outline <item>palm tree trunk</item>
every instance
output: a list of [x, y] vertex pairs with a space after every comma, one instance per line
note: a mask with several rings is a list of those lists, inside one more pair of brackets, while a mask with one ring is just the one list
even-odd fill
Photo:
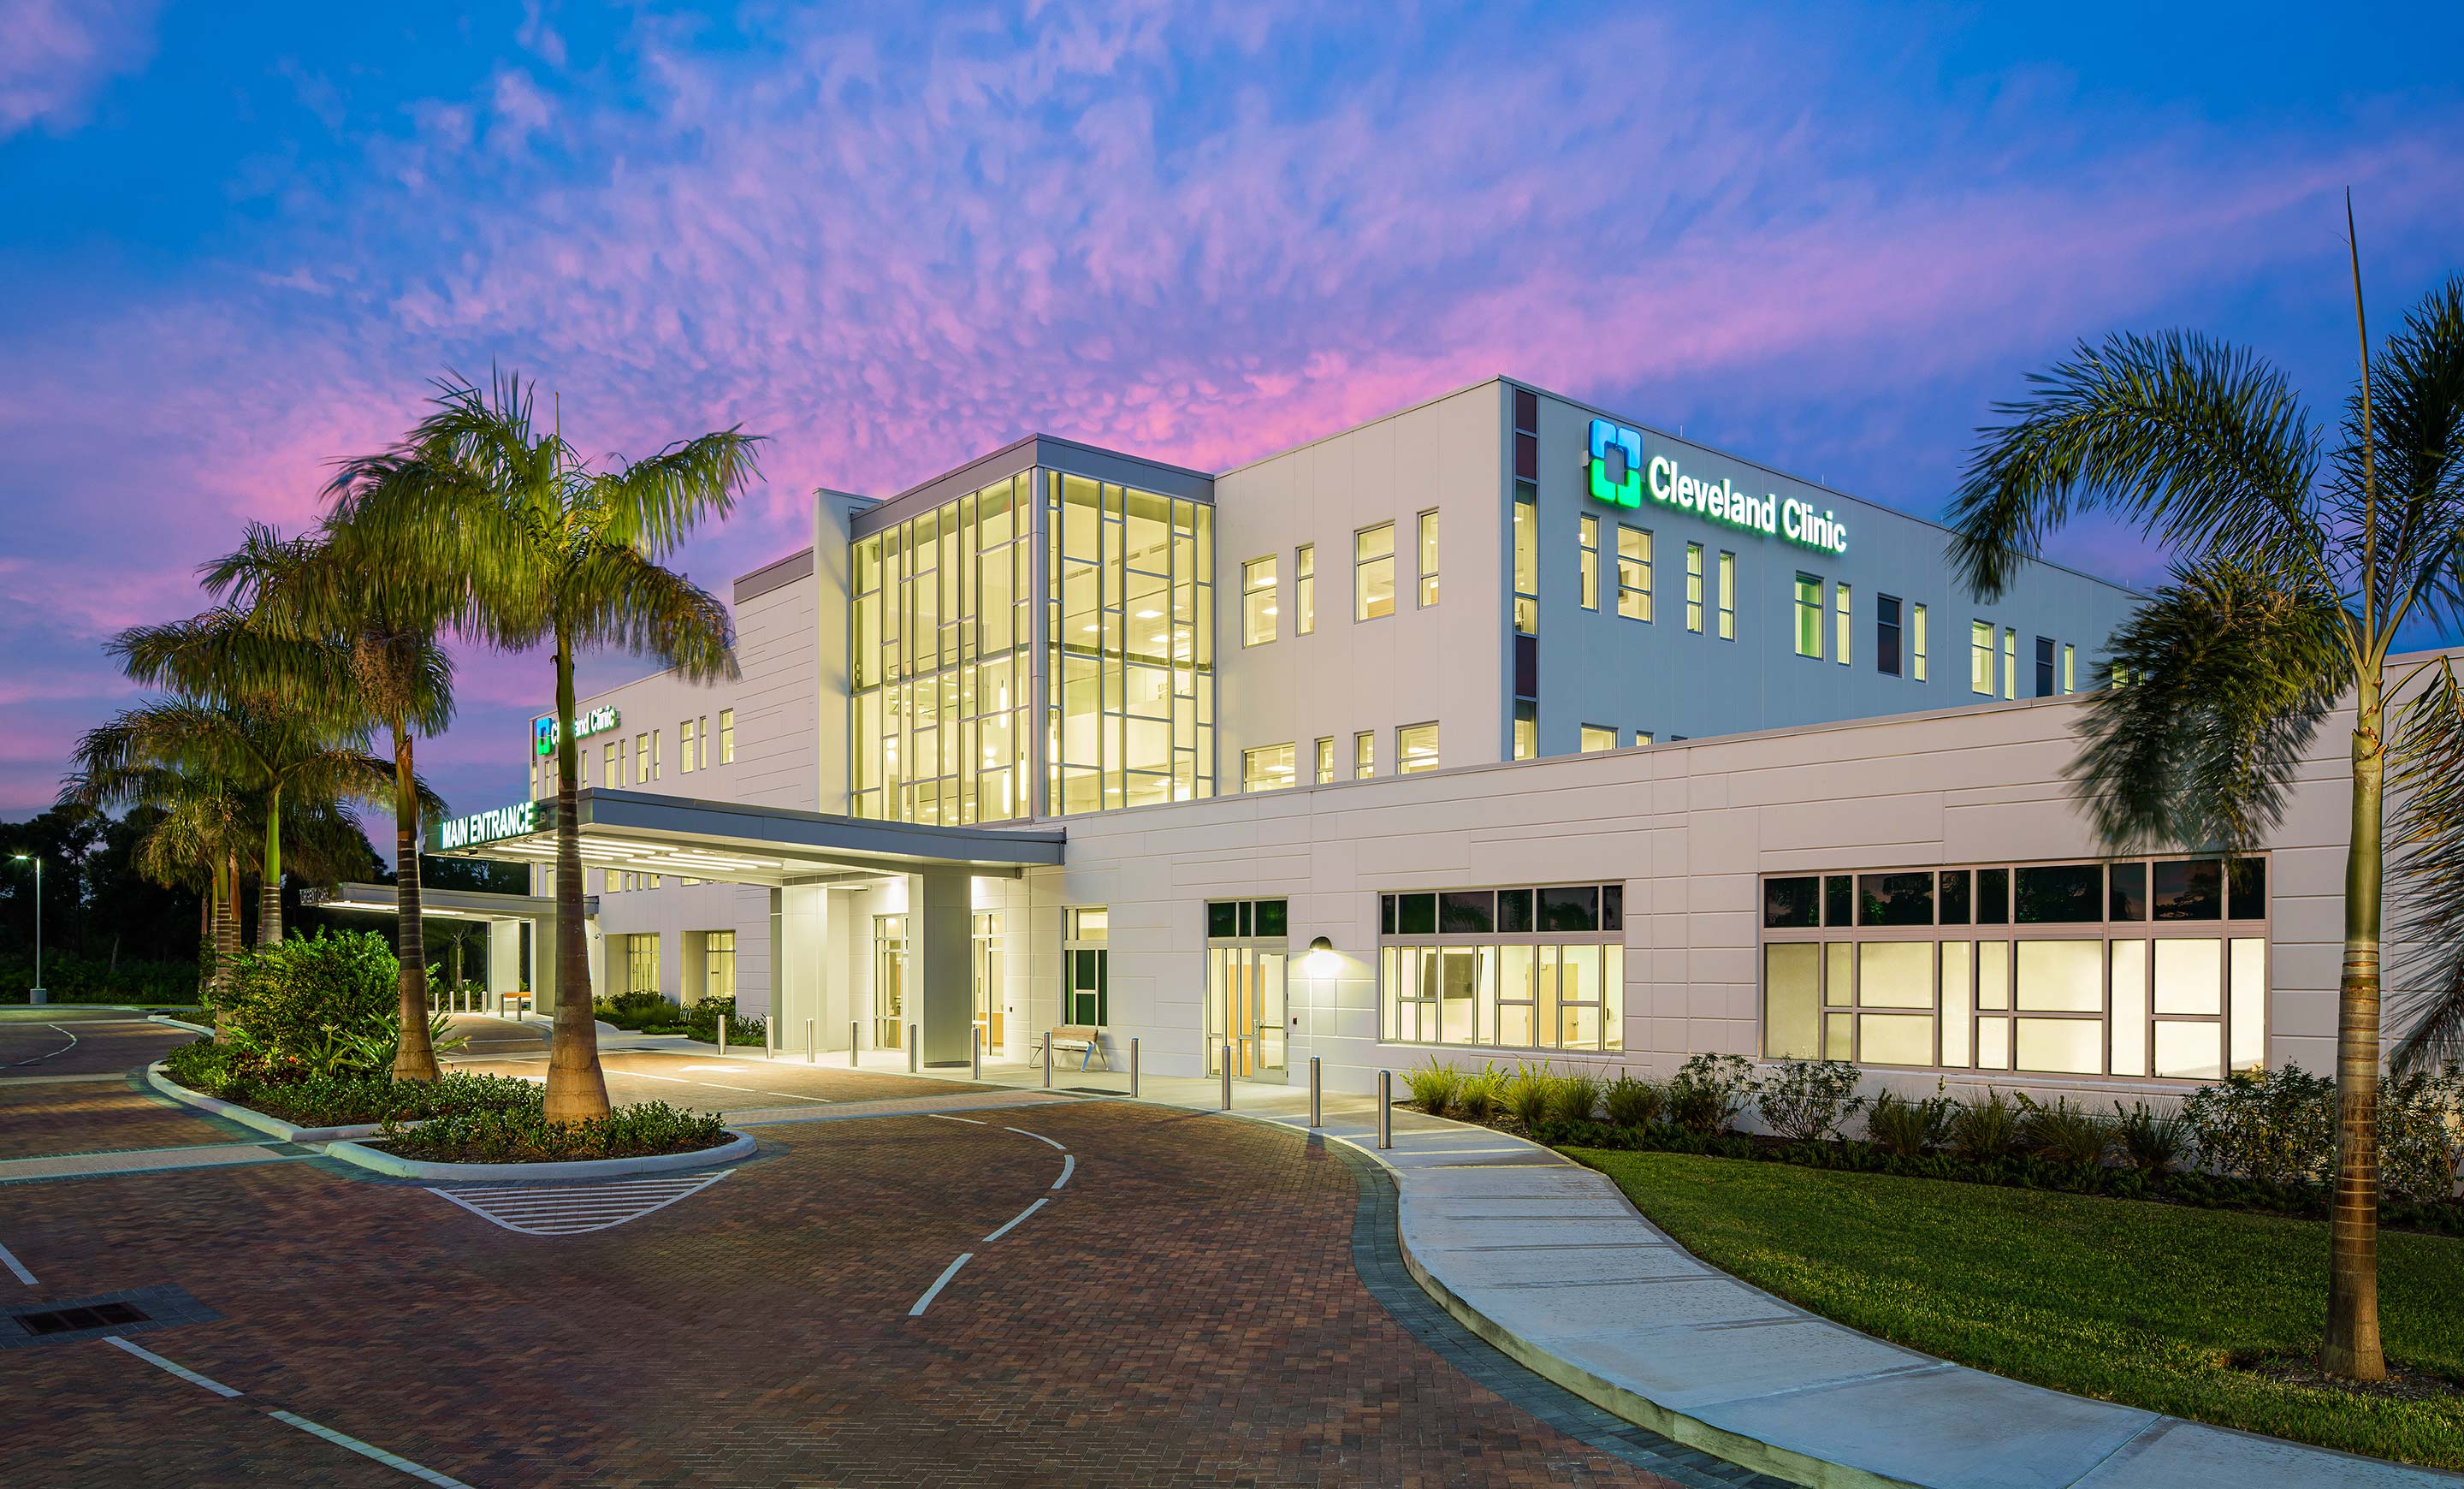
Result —
[[2375, 665], [2365, 668], [2358, 681], [2352, 753], [2351, 830], [2345, 882], [2345, 936], [2341, 986], [2337, 1084], [2337, 1161], [2330, 1218], [2330, 1290], [2321, 1368], [2346, 1378], [2372, 1381], [2385, 1379], [2378, 1311], [2376, 1251], [2379, 1190], [2375, 1133], [2380, 1041], [2384, 776], [2385, 765], [2383, 678]]
[[257, 944], [261, 949], [279, 944], [283, 937], [280, 887], [281, 878], [279, 815], [280, 788], [276, 787], [269, 793], [263, 873], [260, 888]]
[[[200, 922], [196, 946], [200, 970], [197, 991], [198, 1003], [205, 1004], [212, 972], [215, 887], [209, 885], [200, 899]], [[210, 877], [217, 885], [219, 877], [218, 873]]]
[[232, 968], [240, 948], [240, 931], [237, 904], [241, 885], [236, 853], [227, 853], [216, 897], [215, 961], [214, 982], [217, 989], [228, 989], [233, 973]]
[[429, 1033], [419, 857], [422, 839], [413, 761], [413, 746], [410, 733], [397, 722], [393, 729], [395, 771], [395, 807], [400, 1027], [393, 1078], [407, 1081], [435, 1081], [440, 1073]]
[[583, 875], [579, 847], [578, 796], [578, 746], [571, 722], [576, 708], [571, 640], [561, 626], [556, 636], [557, 769], [556, 872], [557, 986], [550, 1064], [545, 1098], [545, 1118], [558, 1123], [575, 1123], [605, 1116], [610, 1109], [598, 1050], [586, 955]]

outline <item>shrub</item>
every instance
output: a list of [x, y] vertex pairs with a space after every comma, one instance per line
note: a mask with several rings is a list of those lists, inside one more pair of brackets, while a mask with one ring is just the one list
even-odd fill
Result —
[[1454, 1108], [1457, 1115], [1466, 1121], [1483, 1122], [1494, 1115], [1500, 1107], [1507, 1081], [1506, 1074], [1485, 1063], [1480, 1071], [1464, 1075], [1455, 1094]]
[[289, 938], [270, 947], [237, 954], [228, 987], [212, 993], [217, 1027], [243, 1048], [257, 1048], [271, 1056], [308, 1056], [338, 1037], [379, 1032], [399, 1019], [399, 964], [385, 938], [373, 932], [330, 932]]
[[2116, 1137], [2114, 1121], [2083, 1107], [2072, 1105], [2067, 1097], [2058, 1097], [2052, 1106], [2037, 1103], [2022, 1094], [2018, 1100], [2025, 1113], [2020, 1128], [2025, 1142], [2044, 1157], [2057, 1163], [2099, 1165]]
[[1427, 1066], [1405, 1070], [1404, 1078], [1411, 1100], [1423, 1111], [1434, 1116], [1443, 1116], [1455, 1104], [1462, 1079], [1461, 1071], [1451, 1062], [1441, 1064], [1432, 1056]]
[[722, 1014], [726, 1024], [730, 1043], [746, 1044], [761, 1042], [767, 1033], [765, 1021], [757, 1017], [740, 1016], [736, 1013], [734, 998], [706, 998], [681, 1011], [686, 1031], [693, 1038], [708, 1043], [716, 1043]]
[[2226, 1174], [2275, 1184], [2314, 1185], [2323, 1181], [2333, 1166], [2335, 1115], [2334, 1082], [2289, 1064], [2277, 1072], [2233, 1072], [2221, 1086], [2203, 1086], [2185, 1100], [2182, 1109], [2206, 1164]]
[[1867, 1139], [1884, 1152], [1900, 1156], [1917, 1156], [1940, 1146], [1947, 1137], [1955, 1102], [1942, 1094], [1911, 1100], [1886, 1089], [1876, 1096], [1866, 1116]]
[[2452, 1070], [2440, 1076], [2419, 1071], [2385, 1081], [2381, 1086], [2378, 1104], [2378, 1170], [2383, 1190], [2389, 1198], [2411, 1203], [2442, 1202], [2456, 1191], [2459, 1131], [2464, 1131], [2464, 1071]]
[[1661, 1087], [1625, 1073], [1609, 1083], [1603, 1094], [1603, 1106], [1610, 1123], [1625, 1126], [1644, 1126], [1658, 1118], [1665, 1102], [1665, 1093]]
[[2125, 1110], [2117, 1102], [2116, 1136], [2125, 1159], [2136, 1168], [2151, 1174], [2163, 1174], [2189, 1160], [2196, 1145], [2189, 1125], [2178, 1109], [2154, 1110], [2142, 1101]]
[[1598, 1108], [1604, 1084], [1595, 1072], [1581, 1071], [1560, 1078], [1553, 1093], [1552, 1115], [1561, 1120], [1571, 1122], [1590, 1122]]
[[174, 1049], [165, 1058], [166, 1073], [180, 1085], [305, 1126], [341, 1126], [391, 1121], [413, 1121], [460, 1112], [541, 1108], [544, 1089], [536, 1083], [512, 1078], [448, 1072], [435, 1082], [397, 1082], [385, 1070], [320, 1075], [268, 1064], [263, 1057], [218, 1040], [201, 1040]]
[[478, 1163], [550, 1162], [637, 1157], [708, 1148], [728, 1140], [718, 1115], [681, 1110], [658, 1101], [616, 1108], [606, 1117], [573, 1124], [549, 1123], [539, 1108], [475, 1111], [444, 1116], [408, 1129], [388, 1123], [380, 1136], [398, 1155], [429, 1161]]
[[1559, 1078], [1550, 1073], [1544, 1061], [1540, 1065], [1519, 1064], [1515, 1073], [1504, 1085], [1502, 1101], [1506, 1110], [1528, 1133], [1550, 1120], [1557, 1108], [1556, 1086]]
[[1757, 1084], [1756, 1107], [1765, 1123], [1779, 1137], [1797, 1142], [1816, 1142], [1839, 1130], [1842, 1122], [1865, 1105], [1865, 1099], [1854, 1095], [1859, 1075], [1852, 1063], [1836, 1060], [1790, 1059], [1781, 1060], [1778, 1070]]
[[1953, 1150], [1963, 1159], [1974, 1163], [2010, 1156], [2019, 1145], [2021, 1111], [2013, 1102], [1990, 1088], [1985, 1098], [1956, 1101], [1949, 1116], [1948, 1138]]
[[1670, 1083], [1666, 1102], [1671, 1120], [1689, 1131], [1709, 1136], [1726, 1132], [1752, 1094], [1755, 1086], [1750, 1063], [1737, 1055], [1705, 1055], [1689, 1057]]

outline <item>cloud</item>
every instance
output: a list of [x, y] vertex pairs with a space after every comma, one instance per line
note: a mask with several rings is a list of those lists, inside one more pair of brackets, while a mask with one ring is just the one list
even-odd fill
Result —
[[151, 57], [156, 0], [0, 0], [0, 140], [37, 124], [59, 131], [80, 123], [92, 97], [112, 77], [138, 70]]

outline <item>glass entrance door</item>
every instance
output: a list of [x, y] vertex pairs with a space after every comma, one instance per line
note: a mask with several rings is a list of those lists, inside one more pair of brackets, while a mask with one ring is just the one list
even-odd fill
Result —
[[1207, 949], [1208, 971], [1206, 1070], [1211, 1075], [1221, 1071], [1229, 1039], [1234, 1076], [1281, 1082], [1287, 1075], [1287, 952], [1279, 946], [1214, 945]]
[[997, 914], [979, 913], [973, 917], [973, 972], [974, 1022], [982, 1041], [981, 1048], [988, 1057], [1000, 1056], [1004, 1040], [1002, 960], [1000, 940], [1000, 919]]
[[904, 1047], [904, 1009], [908, 968], [904, 916], [879, 916], [875, 918], [873, 999], [875, 1047], [895, 1050]]

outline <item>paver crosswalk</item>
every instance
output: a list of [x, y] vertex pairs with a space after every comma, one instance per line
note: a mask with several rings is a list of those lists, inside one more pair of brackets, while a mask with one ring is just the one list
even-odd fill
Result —
[[510, 1232], [544, 1236], [589, 1233], [626, 1224], [685, 1199], [731, 1175], [733, 1168], [714, 1172], [564, 1187], [430, 1187], [429, 1191]]

